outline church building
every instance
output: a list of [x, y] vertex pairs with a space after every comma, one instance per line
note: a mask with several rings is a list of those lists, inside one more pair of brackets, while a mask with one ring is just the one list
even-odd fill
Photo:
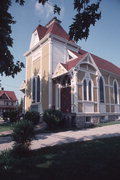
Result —
[[120, 114], [120, 68], [110, 62], [92, 54], [82, 49], [73, 41], [69, 40], [69, 36], [62, 27], [60, 22], [57, 18], [53, 18], [46, 26], [39, 25], [32, 34], [29, 50], [25, 53], [26, 59], [26, 79], [23, 86], [25, 90], [25, 111], [31, 110], [32, 111], [38, 111], [41, 115], [47, 108], [54, 108], [60, 110], [64, 113], [74, 116], [75, 122], [78, 127], [86, 122], [90, 122], [97, 123], [103, 120], [114, 120], [119, 118]]

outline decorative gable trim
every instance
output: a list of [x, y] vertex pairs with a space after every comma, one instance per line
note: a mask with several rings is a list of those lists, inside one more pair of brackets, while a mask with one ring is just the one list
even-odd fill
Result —
[[55, 71], [52, 77], [53, 78], [55, 78], [64, 74], [68, 72], [60, 62], [57, 66]]
[[80, 65], [85, 63], [91, 65], [96, 69], [97, 75], [101, 75], [101, 73], [98, 67], [94, 61], [94, 60], [91, 55], [92, 54], [88, 53], [72, 68], [73, 70], [73, 68], [77, 70], [80, 70]]
[[90, 53], [89, 52], [89, 56], [92, 63], [96, 70], [97, 70], [99, 76], [100, 75], [101, 77], [101, 73], [98, 67], [95, 62]]
[[79, 68], [79, 66], [83, 60], [87, 57], [88, 54], [86, 54], [75, 66], [70, 69], [71, 72], [73, 69], [78, 70]]
[[[68, 56], [67, 61], [70, 61], [75, 59], [79, 56], [77, 56], [72, 52], [69, 50], [68, 51]], [[71, 58], [68, 57], [71, 56]]]
[[6, 96], [10, 101], [9, 95], [8, 97], [7, 93], [3, 92], [0, 96], [1, 98], [3, 95], [7, 95]]

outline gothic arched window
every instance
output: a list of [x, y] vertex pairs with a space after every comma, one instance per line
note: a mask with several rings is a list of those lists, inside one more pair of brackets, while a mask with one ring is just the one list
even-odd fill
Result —
[[37, 102], [40, 102], [40, 78], [41, 77], [37, 76]]
[[100, 77], [99, 84], [99, 89], [100, 93], [99, 91], [100, 97], [100, 102], [104, 103], [104, 83], [102, 77]]
[[32, 92], [33, 96], [32, 94], [33, 102], [35, 102], [35, 96], [36, 92], [35, 94], [36, 90], [36, 86], [35, 77], [33, 79]]
[[92, 99], [92, 88], [91, 81], [89, 81], [88, 85], [88, 89], [89, 101], [93, 100]]
[[84, 80], [83, 85], [84, 96], [84, 100], [87, 100], [87, 84], [86, 80]]
[[118, 104], [118, 96], [117, 98], [118, 91], [117, 93], [118, 89], [117, 91], [117, 84], [115, 80], [114, 85], [114, 103], [117, 104]]

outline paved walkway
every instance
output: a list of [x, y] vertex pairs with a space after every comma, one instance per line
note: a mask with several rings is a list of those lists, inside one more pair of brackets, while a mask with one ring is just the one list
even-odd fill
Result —
[[[90, 129], [83, 130], [71, 131], [62, 132], [54, 133], [47, 133], [36, 135], [36, 139], [32, 141], [31, 148], [32, 149], [38, 149], [47, 146], [53, 146], [57, 144], [68, 143], [78, 141], [82, 141], [91, 140], [99, 138], [104, 138], [109, 137], [120, 136], [120, 124], [115, 124], [117, 125], [113, 125], [101, 127]], [[0, 137], [0, 151], [7, 149], [8, 149], [12, 148], [13, 142], [9, 136], [7, 137]]]

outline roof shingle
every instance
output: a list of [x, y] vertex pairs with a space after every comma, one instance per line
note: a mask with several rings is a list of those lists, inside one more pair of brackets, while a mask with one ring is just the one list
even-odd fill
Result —
[[[92, 57], [99, 69], [101, 69], [105, 70], [109, 72], [111, 72], [115, 74], [120, 75], [120, 68], [115, 65], [112, 63], [99, 57], [95, 55], [90, 53]], [[62, 64], [68, 71], [72, 68], [76, 66], [79, 61], [81, 61], [81, 60], [88, 52], [82, 49], [81, 48], [79, 53], [72, 51], [76, 56], [77, 56], [79, 57], [73, 60], [68, 62], [69, 63], [63, 64], [62, 62]]]
[[[53, 20], [52, 20], [45, 26], [41, 26], [40, 24], [37, 28], [38, 33], [40, 41], [45, 35], [47, 35], [49, 33], [56, 35], [63, 38], [67, 40], [69, 40], [69, 36], [66, 32], [62, 27], [59, 20], [56, 19], [58, 18], [53, 18]], [[99, 57], [95, 55], [90, 53], [95, 62], [99, 69], [102, 69], [113, 73], [116, 74], [120, 75], [120, 68], [116, 66], [110, 62]], [[89, 52], [84, 51], [86, 50], [80, 49], [80, 52], [79, 53], [72, 51], [76, 56], [77, 56], [79, 57], [75, 59], [70, 61], [69, 62], [65, 64], [61, 63], [65, 68], [66, 70], [70, 70], [71, 68], [75, 67], [78, 62], [82, 60], [81, 59]], [[74, 42], [73, 40], [72, 42]]]
[[17, 98], [14, 92], [15, 91], [6, 91], [0, 90], [0, 96], [3, 96], [1, 95], [5, 94], [11, 99], [9, 100], [16, 101], [17, 101]]

